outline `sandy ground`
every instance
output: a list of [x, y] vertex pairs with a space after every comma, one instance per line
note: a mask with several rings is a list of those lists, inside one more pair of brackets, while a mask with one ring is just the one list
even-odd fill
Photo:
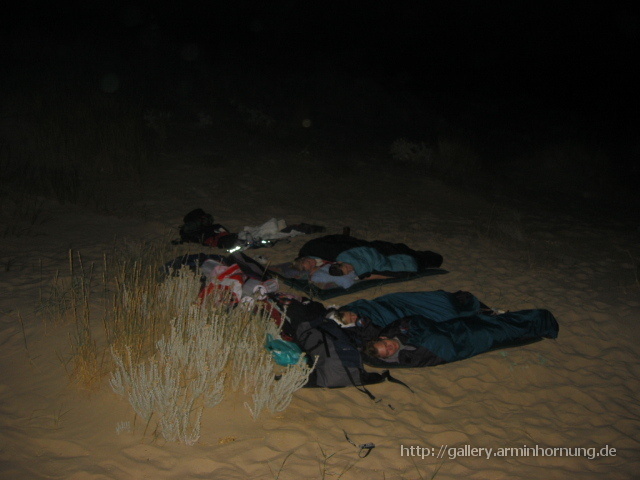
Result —
[[[207, 145], [166, 154], [142, 185], [115, 185], [114, 215], [102, 216], [84, 208], [45, 202], [43, 219], [28, 236], [1, 238], [0, 301], [0, 479], [249, 479], [427, 479], [637, 478], [640, 467], [639, 338], [640, 299], [638, 223], [600, 220], [535, 208], [526, 198], [479, 196], [455, 190], [424, 177], [417, 169], [375, 168], [366, 153], [337, 154], [331, 159], [307, 151], [276, 154], [257, 148], [254, 155]], [[233, 231], [280, 217], [290, 224], [302, 221], [326, 226], [329, 233], [339, 233], [347, 224], [355, 237], [405, 242], [415, 248], [441, 252], [450, 273], [368, 290], [358, 295], [367, 299], [395, 291], [470, 290], [491, 306], [504, 309], [548, 308], [561, 324], [559, 338], [508, 350], [491, 352], [461, 362], [430, 368], [398, 371], [396, 375], [416, 392], [388, 383], [371, 386], [377, 403], [353, 388], [297, 391], [288, 410], [254, 420], [234, 395], [205, 412], [200, 442], [191, 447], [154, 440], [140, 430], [117, 434], [118, 422], [133, 421], [134, 413], [126, 401], [112, 392], [105, 379], [96, 391], [85, 392], [70, 384], [67, 372], [72, 324], [53, 325], [36, 312], [40, 290], [46, 289], [56, 270], [66, 271], [69, 248], [81, 253], [86, 263], [97, 261], [118, 242], [159, 241], [175, 238], [182, 216], [196, 206], [204, 209]], [[299, 237], [256, 252], [275, 262], [292, 259], [307, 237]], [[371, 442], [376, 446], [365, 459], [345, 438], [345, 431], [356, 444]], [[343, 304], [360, 297], [356, 294], [335, 298], [331, 303]], [[498, 450], [537, 447], [526, 455]]]

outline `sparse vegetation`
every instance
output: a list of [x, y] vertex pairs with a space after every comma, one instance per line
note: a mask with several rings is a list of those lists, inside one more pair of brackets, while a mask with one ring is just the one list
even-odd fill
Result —
[[138, 417], [148, 424], [154, 415], [157, 423], [156, 432], [169, 441], [178, 441], [191, 445], [200, 437], [200, 420], [204, 408], [215, 406], [222, 401], [226, 390], [242, 388], [246, 394], [252, 394], [252, 403], [245, 403], [255, 420], [265, 408], [274, 413], [284, 410], [290, 403], [293, 393], [305, 384], [312, 369], [303, 357], [297, 365], [276, 371], [274, 362], [264, 345], [267, 333], [277, 334], [277, 328], [265, 311], [241, 304], [233, 309], [230, 294], [224, 290], [216, 290], [199, 302], [200, 274], [189, 271], [181, 271], [176, 275], [170, 275], [152, 293], [144, 288], [131, 290], [123, 304], [123, 311], [135, 312], [127, 317], [130, 323], [148, 322], [138, 314], [152, 303], [156, 305], [156, 311], [146, 313], [158, 323], [152, 330], [166, 332], [155, 344], [152, 354], [135, 359], [133, 349], [145, 344], [148, 339], [142, 333], [134, 335], [134, 346], [125, 343], [124, 350], [111, 346], [116, 367], [112, 374], [110, 383], [114, 391], [128, 398]]
[[[111, 388], [130, 402], [137, 416], [145, 425], [144, 433], [151, 431], [169, 440], [193, 445], [199, 438], [201, 416], [204, 409], [217, 405], [229, 389], [243, 391], [248, 397], [245, 406], [255, 420], [265, 410], [275, 413], [288, 408], [294, 392], [305, 384], [313, 368], [304, 356], [296, 366], [278, 368], [264, 345], [268, 334], [278, 335], [279, 331], [265, 310], [242, 304], [235, 307], [228, 291], [220, 288], [200, 299], [201, 275], [188, 269], [162, 274], [160, 246], [139, 245], [137, 254], [131, 244], [113, 253], [118, 262], [105, 258], [102, 267], [102, 285], [96, 279], [98, 275], [96, 265], [85, 265], [79, 253], [69, 252], [69, 278], [65, 287], [56, 273], [49, 294], [40, 301], [40, 311], [52, 321], [60, 322], [69, 317], [73, 320], [74, 330], [71, 336], [71, 356], [64, 363], [75, 383], [89, 389], [94, 388], [109, 374]], [[100, 305], [102, 295], [102, 336], [95, 320], [96, 311]]]
[[41, 315], [45, 321], [50, 321], [55, 324], [61, 323], [65, 320], [67, 313], [71, 308], [72, 304], [72, 298], [71, 289], [77, 285], [70, 280], [66, 282], [61, 278], [58, 270], [45, 289], [40, 288], [38, 303], [35, 310], [37, 314]]

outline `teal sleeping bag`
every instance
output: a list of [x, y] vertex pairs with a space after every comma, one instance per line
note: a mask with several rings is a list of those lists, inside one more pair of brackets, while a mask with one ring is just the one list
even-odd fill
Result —
[[479, 314], [482, 305], [478, 298], [467, 292], [460, 292], [452, 293], [439, 290], [438, 291], [393, 293], [378, 297], [372, 300], [357, 300], [343, 306], [338, 310], [352, 312], [369, 319], [375, 324], [384, 327], [401, 318], [417, 315], [426, 317], [437, 322]]
[[415, 367], [432, 366], [464, 359], [492, 350], [527, 344], [545, 338], [557, 338], [559, 329], [557, 321], [550, 311], [543, 309], [532, 309], [493, 315], [480, 314], [438, 322], [422, 316], [412, 316], [395, 321], [377, 333], [377, 336], [398, 339], [403, 345], [394, 359], [382, 359], [365, 356], [364, 361], [371, 365], [385, 367]]

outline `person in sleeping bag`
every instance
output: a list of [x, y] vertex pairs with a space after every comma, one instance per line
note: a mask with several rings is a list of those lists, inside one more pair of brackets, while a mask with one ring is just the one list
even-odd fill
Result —
[[328, 235], [311, 240], [303, 245], [299, 252], [298, 258], [294, 262], [294, 268], [306, 268], [307, 263], [311, 265], [310, 259], [318, 259], [339, 264], [343, 270], [352, 269], [359, 279], [389, 278], [396, 277], [401, 273], [421, 272], [427, 269], [440, 267], [444, 258], [439, 254], [429, 251], [416, 251], [401, 243], [396, 244], [384, 241], [368, 241], [359, 239], [346, 235]]
[[370, 338], [372, 331], [357, 330], [364, 347], [362, 351], [363, 360], [370, 365], [389, 367], [416, 367], [433, 366], [469, 358], [491, 350], [526, 344], [546, 338], [557, 338], [559, 327], [557, 321], [550, 311], [543, 309], [532, 309], [492, 315], [482, 313], [443, 321], [436, 321], [424, 316], [414, 315], [397, 320], [379, 330], [374, 338]]
[[338, 308], [335, 315], [335, 319], [344, 326], [358, 324], [363, 327], [367, 322], [372, 322], [378, 326], [384, 327], [401, 318], [416, 315], [425, 316], [436, 322], [484, 313], [495, 313], [470, 292], [458, 291], [454, 293], [439, 290], [437, 291], [413, 292], [403, 292], [387, 294], [371, 300], [360, 299]]
[[336, 263], [325, 263], [325, 264], [312, 270], [309, 276], [309, 281], [318, 284], [327, 284], [332, 283], [339, 287], [347, 289], [360, 279], [352, 268], [344, 268], [344, 266]]
[[360, 280], [372, 280], [376, 279], [391, 278], [387, 275], [375, 274], [368, 274], [360, 276], [356, 273], [354, 268], [351, 264], [339, 262], [331, 262], [312, 257], [299, 257], [293, 262], [292, 267], [297, 270], [307, 272], [310, 282], [317, 284], [332, 284], [347, 289]]

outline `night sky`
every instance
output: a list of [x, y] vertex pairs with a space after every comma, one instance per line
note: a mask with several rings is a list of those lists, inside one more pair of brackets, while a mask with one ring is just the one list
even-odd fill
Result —
[[597, 101], [618, 100], [617, 90], [629, 92], [633, 83], [630, 75], [640, 34], [637, 11], [617, 6], [616, 2], [501, 2], [489, 0], [465, 1], [337, 2], [172, 2], [75, 2], [77, 6], [26, 4], [3, 18], [3, 30], [8, 36], [10, 54], [21, 56], [19, 42], [31, 43], [22, 47], [48, 49], [76, 42], [112, 50], [112, 54], [124, 55], [143, 46], [196, 43], [210, 62], [225, 57], [256, 64], [263, 68], [307, 72], [330, 66], [358, 74], [413, 82], [413, 88], [447, 87], [456, 90], [480, 89], [484, 93], [507, 95], [532, 90], [531, 94], [544, 94], [577, 105], [587, 100], [580, 95], [597, 94]]
[[[388, 131], [390, 138], [403, 133], [429, 141], [434, 118], [447, 117], [450, 123], [461, 122], [463, 131], [514, 128], [514, 139], [527, 129], [567, 130], [593, 144], [612, 149], [616, 164], [637, 172], [638, 80], [634, 70], [640, 33], [638, 10], [616, 2], [511, 2], [488, 0], [368, 2], [308, 2], [292, 1], [217, 2], [128, 2], [82, 1], [41, 6], [28, 2], [2, 16], [3, 49], [9, 73], [33, 71], [34, 78], [48, 70], [73, 70], [113, 94], [143, 95], [145, 101], [170, 102], [181, 96], [190, 95], [190, 103], [206, 100], [198, 94], [203, 85], [226, 79], [227, 94], [231, 84], [235, 89], [233, 95], [277, 118], [285, 118], [300, 105], [316, 115], [316, 125], [320, 126]], [[401, 97], [411, 114], [390, 117], [386, 108], [372, 106], [384, 96], [390, 103]]]

